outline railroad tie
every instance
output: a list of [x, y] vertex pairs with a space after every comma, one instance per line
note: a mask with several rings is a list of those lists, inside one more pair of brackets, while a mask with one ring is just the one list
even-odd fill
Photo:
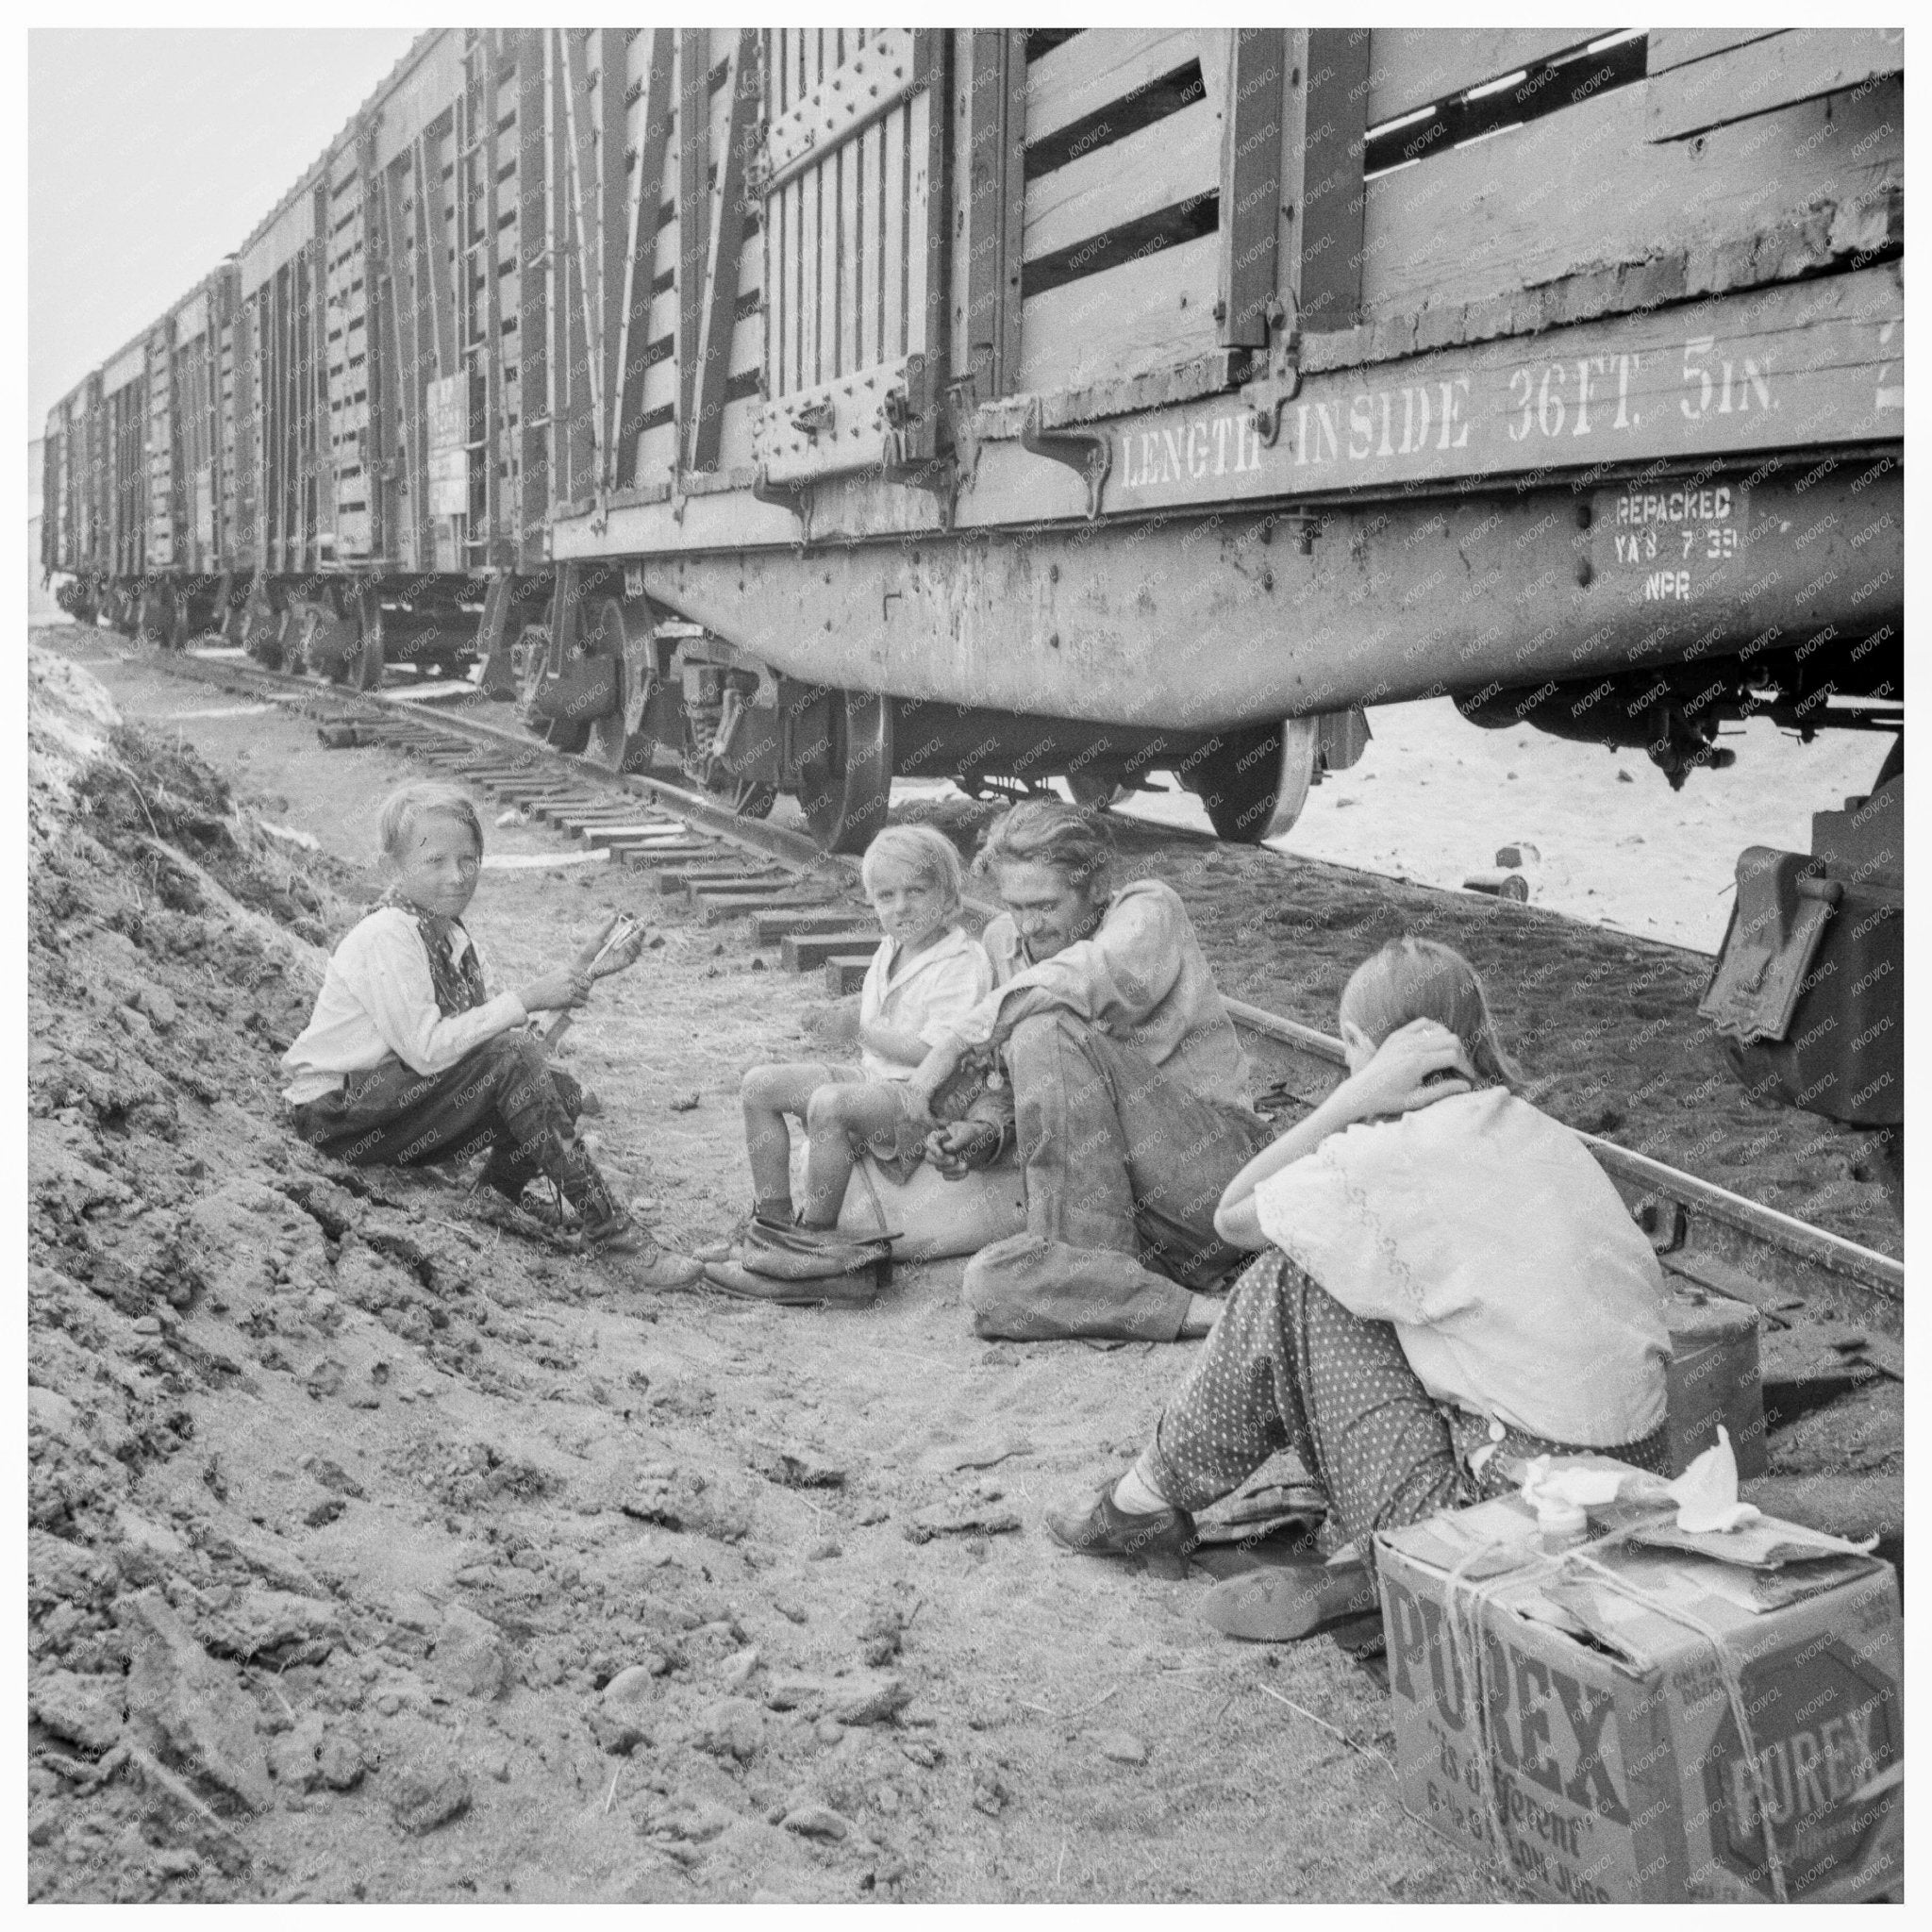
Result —
[[849, 919], [840, 928], [808, 933], [791, 933], [781, 938], [781, 960], [788, 971], [802, 972], [840, 959], [857, 957], [861, 947], [872, 946], [863, 956], [868, 961], [876, 948], [876, 937]]
[[824, 962], [824, 977], [828, 993], [834, 997], [842, 997], [860, 991], [873, 956], [869, 953], [862, 955], [843, 955], [831, 958]]
[[816, 935], [836, 934], [858, 941], [867, 935], [858, 923], [864, 916], [855, 911], [832, 908], [755, 916], [751, 924], [754, 942], [763, 945], [794, 935]]

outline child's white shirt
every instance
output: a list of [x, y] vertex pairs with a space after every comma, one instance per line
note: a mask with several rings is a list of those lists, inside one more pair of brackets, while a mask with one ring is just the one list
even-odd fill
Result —
[[[426, 948], [415, 917], [404, 908], [386, 905], [370, 913], [341, 940], [331, 958], [309, 1024], [286, 1053], [282, 1063], [292, 1078], [284, 1097], [294, 1105], [341, 1090], [346, 1074], [375, 1068], [392, 1053], [419, 1075], [445, 1071], [487, 1041], [525, 1022], [528, 1016], [515, 992], [504, 992], [465, 1012], [444, 1017], [437, 1003]], [[459, 924], [456, 926], [452, 953], [458, 961], [475, 943]]]
[[[950, 1037], [951, 1026], [991, 991], [993, 981], [992, 966], [982, 945], [957, 924], [893, 972], [901, 942], [889, 936], [881, 943], [868, 968], [860, 997], [860, 1025], [878, 1024], [915, 1034], [929, 1047]], [[862, 1049], [861, 1069], [868, 1079], [907, 1080], [918, 1063], [892, 1061], [868, 1046]]]

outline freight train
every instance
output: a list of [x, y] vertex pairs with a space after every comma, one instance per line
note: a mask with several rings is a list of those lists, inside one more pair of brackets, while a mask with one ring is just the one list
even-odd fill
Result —
[[[1256, 840], [1286, 829], [1323, 774], [1357, 755], [1375, 704], [1442, 693], [1474, 721], [1644, 748], [1672, 782], [1728, 759], [1720, 727], [1759, 714], [1794, 728], [1903, 729], [1903, 32], [1879, 29], [644, 29], [427, 32], [242, 246], [51, 412], [42, 553], [70, 611], [175, 645], [212, 629], [261, 658], [367, 687], [392, 666], [473, 670], [549, 741], [617, 768], [677, 770], [755, 814], [790, 791], [827, 848], [856, 850], [881, 818], [895, 774], [1025, 792], [1058, 778], [1101, 801], [1164, 771], [1199, 794], [1223, 837]], [[1773, 890], [1769, 907], [1781, 958], [1803, 908]]]

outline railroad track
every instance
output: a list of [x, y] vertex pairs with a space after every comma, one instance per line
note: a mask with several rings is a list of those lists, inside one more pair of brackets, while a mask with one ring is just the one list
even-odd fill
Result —
[[[474, 785], [568, 840], [608, 849], [611, 863], [645, 871], [666, 895], [681, 895], [704, 920], [745, 922], [755, 946], [777, 950], [787, 969], [823, 972], [834, 995], [856, 990], [877, 937], [859, 888], [858, 860], [824, 854], [804, 833], [741, 817], [707, 795], [650, 775], [616, 773], [549, 747], [516, 727], [476, 714], [490, 703], [477, 695], [441, 704], [401, 691], [356, 694], [267, 670], [225, 653], [158, 653], [151, 661], [167, 672], [238, 692], [270, 693], [318, 717], [323, 731], [402, 751]], [[1903, 1383], [1904, 1263], [1616, 1143], [1586, 1134], [1583, 1138], [1653, 1241], [1673, 1291], [1691, 1303], [1740, 1302], [1757, 1309], [1766, 1403], [1774, 1428], [1882, 1380]], [[1311, 1108], [1334, 1086], [1345, 1062], [1341, 1041], [1314, 1027], [1237, 1000], [1227, 1003], [1258, 1067], [1290, 1111]], [[975, 924], [998, 908], [968, 893]]]

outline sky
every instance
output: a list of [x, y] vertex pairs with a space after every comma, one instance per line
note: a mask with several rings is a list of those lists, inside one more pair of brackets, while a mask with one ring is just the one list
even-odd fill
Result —
[[42, 434], [48, 408], [231, 254], [337, 134], [412, 42], [418, 29], [34, 29], [28, 37], [28, 438]]

